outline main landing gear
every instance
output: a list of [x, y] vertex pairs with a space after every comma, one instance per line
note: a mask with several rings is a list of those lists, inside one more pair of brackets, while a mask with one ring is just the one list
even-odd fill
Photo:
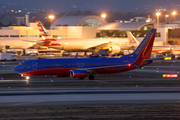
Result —
[[79, 78], [79, 80], [84, 80], [84, 78]]
[[90, 75], [88, 76], [89, 80], [94, 80], [95, 79], [94, 75]]

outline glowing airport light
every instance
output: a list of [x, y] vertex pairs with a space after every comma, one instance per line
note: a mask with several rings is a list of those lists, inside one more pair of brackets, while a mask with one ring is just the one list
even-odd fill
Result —
[[165, 17], [165, 22], [167, 22], [167, 18], [170, 16], [166, 14]]
[[[54, 19], [54, 15], [49, 15], [49, 17], [51, 20], [51, 26], [52, 24], [52, 19]], [[50, 26], [51, 35], [52, 35], [52, 31]]]
[[174, 17], [174, 22], [176, 19], [176, 13], [177, 15], [176, 11], [173, 11], [172, 14]]
[[103, 19], [104, 21], [106, 17], [106, 16], [107, 15], [103, 13], [101, 16]]
[[50, 19], [54, 19], [54, 15], [50, 15], [49, 17]]
[[157, 12], [156, 15], [159, 16], [162, 14], [159, 12]]
[[159, 16], [162, 14], [159, 12], [156, 13], [157, 19], [157, 28], [159, 28]]
[[176, 11], [174, 11], [173, 10], [172, 15], [176, 15]]
[[178, 74], [163, 74], [162, 77], [165, 78], [177, 78], [178, 76]]

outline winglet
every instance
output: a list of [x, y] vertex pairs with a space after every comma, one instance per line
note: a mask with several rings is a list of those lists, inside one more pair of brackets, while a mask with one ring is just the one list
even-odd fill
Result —
[[78, 58], [78, 53], [76, 53], [75, 58]]

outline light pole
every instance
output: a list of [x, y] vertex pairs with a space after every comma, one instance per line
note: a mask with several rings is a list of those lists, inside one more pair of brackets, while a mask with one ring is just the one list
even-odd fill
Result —
[[[49, 17], [51, 20], [51, 26], [52, 24], [52, 19], [54, 19], [54, 15], [50, 15]], [[52, 33], [51, 28], [53, 27], [50, 26], [51, 35], [52, 37]]]
[[165, 17], [165, 22], [167, 22], [167, 18], [170, 16], [166, 14]]
[[[105, 22], [106, 14], [104, 13], [100, 16], [103, 18], [103, 22]], [[103, 37], [103, 32], [102, 35]]]
[[156, 13], [157, 19], [157, 28], [159, 28], [159, 20], [160, 12], [158, 12]]
[[172, 14], [174, 17], [174, 22], [176, 19], [176, 11], [173, 11]]

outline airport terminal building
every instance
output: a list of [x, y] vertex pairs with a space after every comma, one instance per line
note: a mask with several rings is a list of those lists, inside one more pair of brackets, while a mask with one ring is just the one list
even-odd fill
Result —
[[[137, 40], [141, 41], [151, 28], [156, 28], [156, 23], [154, 22], [117, 22], [107, 23], [103, 18], [96, 16], [66, 16], [58, 18], [54, 21], [50, 29], [51, 30], [48, 30], [51, 36], [56, 39], [67, 38], [101, 38], [101, 39], [105, 37], [112, 38], [123, 38], [127, 37], [126, 31], [131, 31], [133, 35], [137, 38]], [[11, 39], [14, 41], [17, 39], [26, 39], [41, 40], [41, 36], [37, 27], [36, 23], [29, 23], [28, 27], [22, 26], [18, 26], [2, 27], [0, 30], [0, 41], [6, 40], [7, 39]], [[157, 30], [155, 42], [154, 46], [155, 45], [180, 45], [180, 25], [178, 24], [161, 24]]]

